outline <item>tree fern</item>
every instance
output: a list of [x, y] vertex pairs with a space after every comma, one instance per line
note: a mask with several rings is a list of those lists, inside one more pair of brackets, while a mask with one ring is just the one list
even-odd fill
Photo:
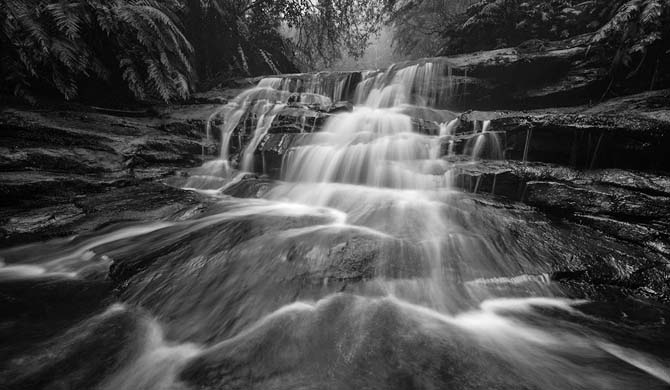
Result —
[[[78, 95], [78, 83], [89, 78], [108, 80], [115, 74], [126, 82], [128, 89], [138, 98], [143, 99], [149, 96], [155, 96], [167, 100], [186, 97], [191, 90], [192, 68], [190, 61], [193, 49], [181, 30], [172, 8], [177, 5], [170, 1], [138, 0], [83, 0], [71, 1], [49, 0], [26, 1], [14, 0], [0, 0], [0, 14], [3, 18], [1, 41], [2, 61], [3, 88], [21, 94], [33, 84], [46, 84], [52, 86], [68, 100]], [[116, 64], [108, 59], [116, 57]]]

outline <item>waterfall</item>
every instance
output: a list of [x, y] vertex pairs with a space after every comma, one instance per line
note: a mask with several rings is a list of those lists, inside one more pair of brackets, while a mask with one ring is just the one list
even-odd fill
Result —
[[257, 120], [257, 124], [252, 138], [245, 149], [243, 155], [243, 161], [242, 170], [249, 172], [254, 170], [254, 162], [253, 157], [257, 147], [270, 128], [275, 118], [285, 105], [283, 104], [276, 104], [260, 101], [256, 104], [260, 107], [253, 112], [260, 114]]
[[[424, 63], [367, 75], [357, 87], [356, 97], [360, 102], [351, 113], [342, 113], [329, 119], [322, 131], [310, 135], [286, 155], [282, 166], [281, 177], [284, 182], [265, 195], [268, 199], [289, 201], [312, 206], [333, 208], [347, 215], [347, 224], [368, 228], [386, 236], [404, 238], [401, 251], [417, 253], [414, 266], [426, 274], [420, 279], [376, 278], [376, 285], [390, 295], [416, 304], [420, 303], [444, 312], [455, 312], [466, 298], [453, 282], [455, 275], [448, 273], [449, 261], [444, 258], [459, 247], [476, 245], [478, 239], [461, 234], [445, 212], [452, 179], [448, 164], [440, 158], [440, 135], [419, 134], [413, 118], [398, 109], [409, 105], [426, 109], [431, 108], [451, 93], [447, 87], [450, 83], [443, 77], [447, 67], [443, 64]], [[441, 136], [452, 134], [460, 120], [454, 119], [440, 127]], [[487, 132], [481, 138], [481, 144], [495, 138], [495, 134]], [[513, 269], [503, 263], [495, 263], [497, 267], [513, 274]], [[462, 252], [463, 257], [473, 264], [480, 261]], [[488, 122], [482, 129], [488, 130]]]
[[[482, 167], [503, 156], [503, 138], [496, 121], [474, 120], [447, 110], [457, 96], [455, 71], [447, 62], [429, 60], [392, 66], [384, 71], [282, 75], [265, 78], [218, 109], [207, 121], [207, 139], [219, 141], [220, 154], [191, 172], [183, 187], [201, 194], [175, 190], [186, 206], [166, 206], [155, 222], [129, 226], [124, 212], [105, 230], [58, 241], [0, 251], [0, 280], [12, 288], [49, 296], [60, 283], [68, 286], [66, 297], [86, 298], [91, 284], [99, 283], [106, 295], [101, 305], [121, 301], [105, 311], [99, 305], [64, 326], [70, 328], [45, 341], [35, 341], [34, 351], [11, 360], [0, 378], [14, 388], [181, 389], [298, 389], [526, 389], [666, 389], [670, 380], [666, 355], [651, 340], [646, 351], [635, 351], [627, 338], [643, 340], [648, 330], [615, 319], [638, 310], [579, 300], [555, 281], [556, 264], [566, 264], [583, 273], [579, 255], [599, 263], [616, 251], [632, 258], [642, 250], [582, 226], [570, 232], [568, 220], [557, 224], [533, 208], [489, 197]], [[471, 188], [487, 194], [464, 193], [452, 185], [464, 167], [473, 169]], [[27, 338], [39, 336], [31, 326], [60, 324], [61, 318], [41, 324], [46, 311], [39, 308], [38, 316], [16, 320], [28, 325]], [[492, 188], [510, 186], [506, 176], [494, 174]], [[281, 167], [277, 176], [260, 176], [271, 164]], [[527, 160], [532, 134], [528, 131], [523, 160]], [[289, 145], [272, 157], [270, 145]], [[353, 100], [353, 106], [330, 108], [342, 100]]]
[[[470, 155], [472, 160], [475, 161], [482, 159], [486, 159], [499, 160], [503, 158], [503, 153], [499, 135], [495, 132], [490, 132], [491, 120], [485, 120], [480, 123], [475, 122], [475, 136], [469, 140], [466, 146], [466, 152]], [[481, 132], [476, 133], [477, 128], [481, 128]]]
[[337, 102], [348, 99], [349, 89], [355, 87], [357, 72], [321, 72], [313, 74], [294, 74], [282, 75], [282, 77], [269, 77], [261, 79], [257, 86], [263, 88], [272, 88], [276, 90], [295, 93], [304, 93], [323, 96], [333, 102]]
[[453, 136], [455, 131], [455, 129], [458, 125], [460, 121], [460, 119], [456, 118], [451, 121], [447, 123], [442, 123], [440, 126], [440, 136]]

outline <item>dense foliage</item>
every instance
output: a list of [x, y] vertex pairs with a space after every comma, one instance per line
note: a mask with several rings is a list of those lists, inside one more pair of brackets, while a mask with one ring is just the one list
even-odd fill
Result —
[[670, 1], [663, 0], [321, 0], [0, 0], [2, 27], [0, 34], [0, 69], [3, 92], [25, 97], [56, 91], [67, 99], [103, 88], [127, 91], [138, 99], [159, 98], [166, 100], [186, 98], [198, 83], [207, 86], [229, 78], [327, 67], [343, 55], [350, 59], [363, 53], [371, 37], [377, 33], [383, 21], [390, 21], [394, 27], [395, 46], [405, 56], [414, 57], [450, 54], [517, 45], [529, 39], [558, 40], [589, 33], [594, 45], [611, 49], [605, 52], [612, 56], [612, 73], [620, 77], [663, 65], [669, 49]]
[[[670, 66], [670, 0], [485, 0], [481, 1], [455, 0], [405, 0], [397, 9], [393, 20], [396, 31], [396, 47], [403, 53], [426, 56], [448, 55], [522, 45], [526, 41], [557, 41], [579, 36], [585, 37], [596, 50], [591, 51], [591, 56], [602, 56], [602, 63], [609, 64], [612, 81], [650, 82], [653, 87], [659, 71]], [[634, 78], [642, 74], [651, 76], [651, 80], [641, 80]], [[420, 44], [428, 41], [430, 45]]]
[[358, 0], [281, 0], [277, 1], [261, 0], [188, 0], [182, 9], [183, 18], [188, 21], [187, 34], [196, 49], [198, 70], [201, 77], [209, 79], [225, 78], [235, 75], [264, 74], [315, 68], [327, 65], [340, 57], [343, 53], [356, 56], [363, 52], [369, 39], [379, 28], [390, 3], [385, 0], [362, 1]]
[[484, 0], [471, 5], [468, 9], [440, 32], [448, 53], [482, 50], [515, 45], [530, 39], [558, 40], [600, 30], [599, 35], [603, 38], [633, 38], [636, 34], [641, 40], [641, 35], [650, 34], [659, 39], [662, 32], [662, 22], [664, 10], [669, 5], [661, 0], [593, 0], [589, 1], [575, 0], [525, 0]]
[[394, 18], [398, 48], [403, 51], [415, 51], [419, 43], [416, 39], [438, 42], [432, 46], [441, 48], [425, 55], [452, 54], [514, 46], [531, 39], [559, 40], [587, 33], [595, 33], [594, 43], [601, 43], [606, 40], [624, 44], [635, 52], [659, 42], [667, 36], [669, 25], [670, 3], [666, 0], [518, 0], [405, 0], [396, 11]]
[[391, 21], [394, 31], [394, 42], [395, 50], [400, 54], [412, 57], [419, 57], [434, 56], [444, 46], [445, 32], [459, 23], [469, 5], [473, 4], [477, 0], [401, 0], [396, 3], [391, 16]]
[[0, 71], [3, 79], [2, 91], [29, 98], [33, 92], [57, 91], [68, 100], [76, 96], [86, 87], [103, 85], [113, 87], [124, 86], [137, 98], [157, 97], [167, 100], [185, 97], [192, 91], [195, 79], [208, 80], [297, 70], [296, 64], [306, 67], [325, 64], [345, 53], [356, 55], [362, 53], [370, 36], [376, 32], [387, 6], [384, 0], [361, 1], [357, 0], [155, 0], [0, 0], [0, 14], [2, 18]]
[[92, 79], [115, 81], [123, 80], [134, 95], [139, 98], [145, 98], [148, 94], [158, 96], [166, 100], [172, 97], [184, 97], [190, 92], [192, 71], [190, 61], [192, 48], [176, 21], [169, 2], [149, 0], [118, 0], [36, 1], [2, 0], [0, 10], [2, 21], [0, 69], [3, 78], [2, 89], [11, 89], [14, 94], [29, 98], [31, 91], [37, 88], [52, 87], [68, 99], [75, 97], [84, 83]]

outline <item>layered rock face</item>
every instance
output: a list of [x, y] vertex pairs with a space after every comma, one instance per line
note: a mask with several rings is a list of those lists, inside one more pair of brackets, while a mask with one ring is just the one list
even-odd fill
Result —
[[175, 170], [202, 165], [204, 151], [213, 146], [202, 142], [206, 121], [215, 106], [201, 105], [176, 108], [161, 112], [117, 113], [99, 112], [93, 109], [69, 110], [46, 110], [4, 109], [0, 114], [0, 192], [2, 196], [0, 202], [0, 246], [4, 247], [38, 239], [71, 235], [104, 226], [115, 221], [139, 221], [177, 213], [194, 205], [197, 201], [194, 196], [159, 184], [154, 180], [173, 175]]

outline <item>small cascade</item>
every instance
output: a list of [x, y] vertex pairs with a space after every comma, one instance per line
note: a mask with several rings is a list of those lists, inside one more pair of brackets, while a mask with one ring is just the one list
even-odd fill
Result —
[[440, 125], [440, 134], [439, 134], [441, 137], [446, 136], [452, 136], [455, 134], [455, 130], [457, 126], [458, 126], [460, 122], [460, 118], [456, 118], [451, 121], [447, 123], [446, 122], [441, 124]]
[[[132, 389], [159, 390], [175, 388], [179, 373], [183, 366], [202, 351], [195, 344], [174, 344], [166, 341], [161, 326], [154, 320], [145, 320], [142, 338], [143, 344], [137, 356], [128, 362], [127, 366], [123, 368], [113, 376], [104, 382], [99, 388], [103, 390]], [[125, 310], [123, 307], [115, 310]]]
[[522, 161], [527, 163], [528, 159], [528, 153], [529, 153], [533, 130], [530, 128], [531, 129], [527, 129], [526, 137], [523, 155]]
[[484, 121], [475, 121], [473, 126], [474, 128], [474, 138], [469, 139], [465, 149], [473, 161], [484, 159], [499, 160], [503, 158], [503, 153], [499, 135], [495, 132], [490, 132], [491, 120], [486, 120]]
[[[189, 188], [208, 189], [220, 188], [222, 184], [231, 179], [234, 175], [230, 161], [230, 143], [236, 129], [248, 119], [261, 118], [272, 107], [278, 103], [286, 102], [291, 98], [291, 93], [275, 89], [270, 86], [278, 84], [278, 79], [264, 79], [255, 87], [243, 92], [230, 102], [223, 106], [209, 117], [206, 127], [207, 138], [209, 142], [213, 142], [212, 128], [218, 128], [220, 136], [220, 151], [217, 159], [206, 163], [201, 167], [193, 171], [184, 186]], [[256, 125], [264, 128], [269, 126], [265, 120], [258, 120]]]
[[[375, 153], [381, 153], [380, 148], [389, 147], [389, 158], [383, 165], [375, 168], [378, 172], [365, 175], [376, 175], [377, 185], [392, 182], [398, 183], [398, 175], [411, 177], [416, 169], [434, 171], [444, 170], [443, 164], [438, 162], [442, 149], [438, 139], [418, 137], [413, 131], [420, 125], [424, 132], [432, 134], [452, 132], [458, 123], [453, 112], [435, 108], [450, 100], [453, 84], [451, 79], [453, 71], [447, 63], [430, 61], [405, 66], [392, 66], [387, 71], [349, 72], [324, 72], [313, 74], [295, 74], [269, 77], [260, 80], [256, 87], [242, 93], [211, 117], [208, 126], [208, 139], [212, 139], [212, 128], [217, 127], [220, 132], [221, 158], [226, 164], [209, 164], [211, 170], [201, 169], [188, 184], [196, 187], [205, 185], [203, 178], [211, 177], [211, 187], [217, 182], [229, 180], [236, 164], [231, 159], [231, 141], [236, 133], [240, 170], [251, 172], [256, 168], [254, 155], [273, 125], [273, 121], [281, 112], [284, 107], [307, 107], [320, 111], [327, 111], [335, 102], [351, 97], [355, 85], [354, 100], [367, 110], [355, 110], [353, 126], [385, 126], [374, 123], [380, 115], [388, 115], [408, 125], [398, 134], [384, 134], [374, 141]], [[413, 149], [425, 151], [426, 156], [420, 156], [424, 163], [408, 162], [417, 160], [411, 151], [412, 158], [393, 156], [399, 151], [397, 144], [402, 143], [414, 143]], [[298, 115], [300, 132], [304, 134], [307, 124], [306, 117]], [[289, 159], [302, 159], [301, 151], [293, 151]], [[360, 144], [362, 135], [358, 134], [348, 142]], [[372, 161], [362, 150], [363, 154], [354, 158]], [[425, 127], [425, 121], [432, 122], [434, 127]], [[353, 157], [346, 153], [339, 158], [349, 159]], [[266, 156], [262, 155], [264, 167], [267, 163]], [[325, 139], [327, 135], [313, 137]], [[359, 160], [357, 164], [367, 164]], [[239, 131], [241, 125], [244, 131]]]
[[259, 144], [267, 133], [277, 115], [285, 106], [285, 104], [276, 104], [265, 102], [258, 102], [257, 104], [262, 107], [255, 112], [262, 112], [260, 116], [257, 120], [257, 124], [252, 138], [243, 152], [242, 165], [242, 170], [248, 172], [254, 171], [254, 154]]
[[288, 91], [288, 89], [286, 89], [287, 85], [282, 85], [286, 83], [284, 83], [284, 79], [276, 77], [269, 77], [261, 79], [256, 87], [260, 88], [269, 88], [277, 90], [284, 90]]
[[376, 88], [382, 85], [385, 77], [385, 73], [378, 71], [367, 71], [362, 73], [362, 80], [356, 87], [354, 97], [354, 103], [358, 105], [359, 104], [364, 104], [371, 91]]
[[408, 104], [426, 107], [436, 107], [445, 106], [453, 95], [453, 86], [451, 74], [452, 70], [448, 64], [441, 62], [425, 62], [398, 69], [392, 67], [384, 73], [380, 73], [363, 81], [356, 90], [357, 104], [363, 103], [367, 106], [380, 108], [389, 107], [396, 107], [403, 104]]
[[304, 93], [307, 94], [323, 96], [333, 102], [337, 102], [349, 99], [350, 91], [352, 91], [360, 80], [360, 72], [322, 72], [313, 74], [289, 74], [278, 77], [270, 77], [262, 79], [257, 86], [272, 88], [276, 90], [300, 94]]
[[491, 124], [491, 122], [490, 120], [486, 120], [482, 122], [482, 133], [484, 133], [488, 132], [488, 130]]
[[[285, 91], [277, 90], [270, 87], [259, 86], [243, 92], [232, 101], [225, 105], [211, 117], [208, 123], [217, 122], [221, 135], [221, 143], [220, 158], [223, 160], [229, 160], [230, 140], [234, 131], [241, 122], [246, 118], [253, 116], [257, 117], [262, 115], [265, 108], [264, 102], [268, 103], [273, 102], [287, 102], [292, 94]], [[269, 84], [262, 81], [260, 84]]]
[[[236, 133], [240, 167], [243, 171], [252, 172], [256, 167], [254, 154], [273, 124], [274, 119], [287, 107], [307, 108], [325, 112], [337, 101], [344, 99], [351, 89], [358, 73], [354, 72], [328, 73], [325, 72], [311, 75], [301, 74], [263, 78], [258, 82], [257, 86], [243, 92], [230, 102], [211, 115], [207, 123], [207, 137], [210, 143], [213, 139], [212, 129], [217, 128], [220, 133], [220, 152], [218, 162], [208, 162], [202, 167], [194, 171], [192, 177], [186, 182], [186, 187], [204, 189], [219, 188], [235, 176], [234, 163], [231, 159], [231, 141]], [[307, 117], [302, 115], [299, 122], [301, 133], [305, 131]], [[315, 122], [318, 116], [313, 116]], [[310, 124], [315, 128], [315, 123]]]
[[591, 160], [590, 159], [589, 169], [593, 169], [595, 166], [597, 161], [598, 155], [603, 139], [605, 132], [603, 131], [602, 130], [598, 138]]
[[435, 138], [414, 133], [410, 117], [387, 110], [362, 107], [353, 112], [339, 115], [328, 122], [324, 130], [311, 136], [311, 142], [307, 145], [295, 148], [287, 157], [283, 178], [289, 181], [312, 182], [336, 182], [396, 188], [423, 188], [422, 182], [425, 178], [413, 171], [410, 165], [417, 160], [437, 159], [434, 151], [437, 143]]

